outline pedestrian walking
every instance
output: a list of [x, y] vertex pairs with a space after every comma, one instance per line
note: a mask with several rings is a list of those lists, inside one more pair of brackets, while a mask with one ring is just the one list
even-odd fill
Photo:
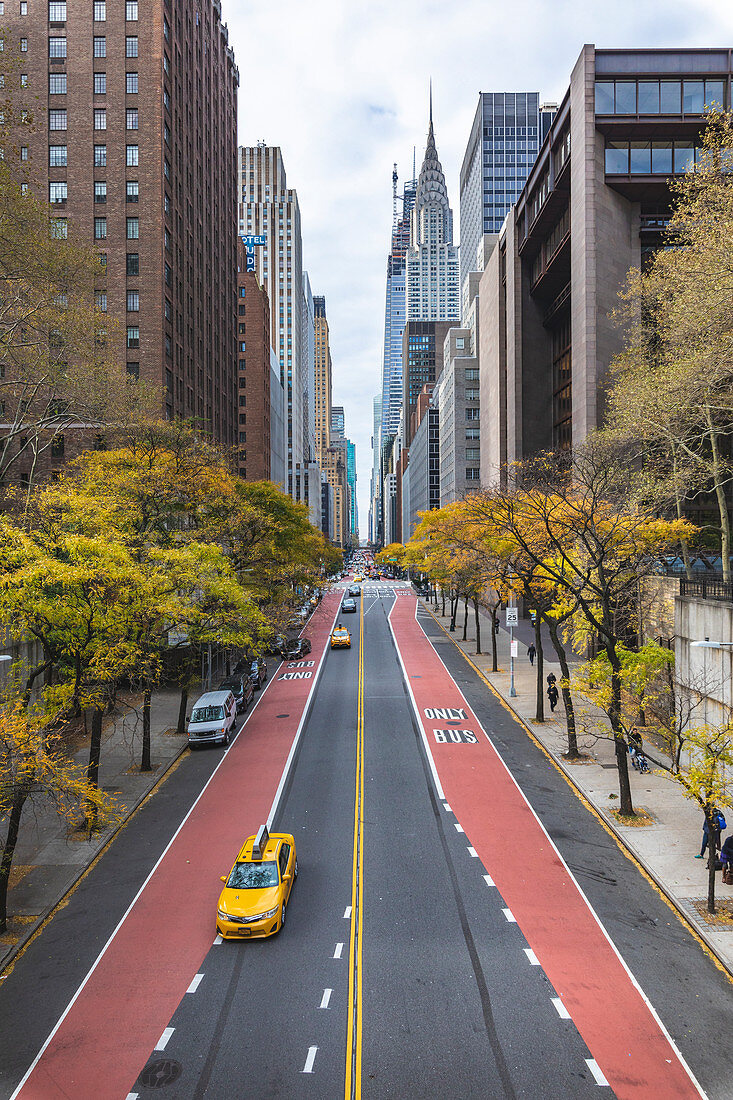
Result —
[[533, 666], [536, 653], [536, 646], [531, 642], [527, 650], [527, 656], [531, 665]]
[[[725, 817], [716, 807], [712, 810], [713, 826], [713, 841], [710, 845], [712, 855], [715, 856], [721, 847], [721, 831], [727, 828]], [[703, 859], [710, 841], [708, 820], [706, 816], [703, 825], [703, 832], [701, 850], [695, 858]]]
[[558, 701], [559, 695], [557, 687], [555, 682], [552, 682], [547, 689], [547, 694], [550, 704], [551, 711], [554, 712]]
[[550, 672], [547, 677], [547, 681], [548, 687], [556, 683], [556, 678], [554, 673]]

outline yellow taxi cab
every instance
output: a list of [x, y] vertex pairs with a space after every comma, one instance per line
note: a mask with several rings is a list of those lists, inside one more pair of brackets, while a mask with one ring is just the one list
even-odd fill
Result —
[[353, 579], [354, 583], [358, 583], [363, 581], [363, 575], [359, 574], [353, 577]]
[[350, 648], [351, 644], [351, 635], [347, 628], [340, 624], [333, 629], [330, 640], [330, 645], [331, 649], [336, 648]]
[[269, 834], [266, 826], [262, 826], [256, 835], [247, 838], [229, 874], [221, 879], [225, 884], [218, 901], [216, 927], [222, 938], [260, 938], [272, 935], [285, 925], [286, 909], [294, 881], [298, 874], [298, 865], [294, 836], [283, 833]]

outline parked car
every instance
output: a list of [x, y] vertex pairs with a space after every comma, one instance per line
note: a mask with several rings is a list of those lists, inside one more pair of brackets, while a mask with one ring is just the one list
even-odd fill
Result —
[[249, 704], [254, 699], [254, 687], [247, 675], [243, 673], [235, 672], [220, 683], [218, 691], [230, 691], [234, 696], [237, 706], [237, 712], [245, 712]]
[[253, 687], [253, 690], [258, 690], [267, 679], [267, 666], [264, 658], [260, 657], [255, 659], [251, 662], [249, 674], [249, 681]]
[[206, 692], [198, 698], [188, 719], [188, 741], [190, 746], [215, 743], [228, 744], [236, 723], [237, 705], [233, 693], [228, 690]]
[[289, 643], [285, 656], [286, 660], [298, 660], [305, 656], [311, 652], [311, 643], [309, 639], [305, 638], [297, 638]]

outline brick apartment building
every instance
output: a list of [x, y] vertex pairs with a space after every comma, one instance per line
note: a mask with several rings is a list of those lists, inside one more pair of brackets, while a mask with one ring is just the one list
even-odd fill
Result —
[[118, 324], [110, 327], [115, 354], [129, 374], [165, 388], [163, 416], [195, 418], [226, 448], [237, 442], [236, 268], [236, 143], [238, 74], [219, 2], [139, 0], [53, 0], [49, 3], [4, 0], [5, 56], [11, 63], [5, 89], [20, 109], [31, 109], [35, 124], [19, 154], [29, 165], [32, 184], [56, 210], [55, 232], [64, 237], [72, 224], [79, 237], [98, 248], [104, 269], [96, 289], [98, 303]]
[[267, 292], [260, 284], [255, 273], [247, 271], [244, 247], [240, 240], [238, 248], [238, 366], [238, 471], [241, 477], [251, 480], [271, 479], [271, 379], [270, 308]]

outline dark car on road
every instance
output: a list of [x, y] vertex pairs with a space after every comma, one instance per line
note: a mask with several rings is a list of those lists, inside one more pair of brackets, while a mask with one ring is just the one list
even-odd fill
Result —
[[297, 638], [290, 642], [284, 656], [286, 660], [296, 660], [305, 656], [311, 652], [311, 644], [308, 638]]
[[359, 597], [361, 594], [361, 588], [357, 585], [352, 585], [348, 591], [350, 597]]
[[345, 598], [342, 602], [341, 608], [342, 612], [347, 613], [351, 612], [356, 613], [356, 603], [354, 599], [350, 598]]
[[249, 678], [246, 674], [235, 673], [231, 676], [223, 680], [220, 684], [218, 690], [223, 691], [231, 691], [236, 701], [237, 709], [238, 713], [246, 711], [247, 707], [254, 697], [254, 686]]
[[261, 657], [252, 660], [249, 671], [249, 678], [255, 690], [258, 690], [267, 679], [267, 666], [265, 660]]

